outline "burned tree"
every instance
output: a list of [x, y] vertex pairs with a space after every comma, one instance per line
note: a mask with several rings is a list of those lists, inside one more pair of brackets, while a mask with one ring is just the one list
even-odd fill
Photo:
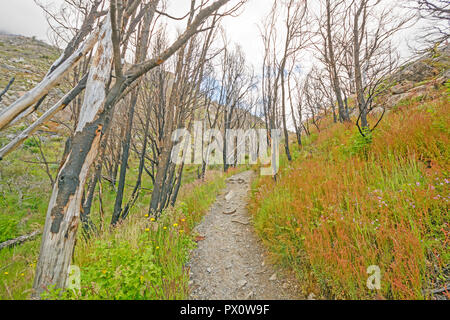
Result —
[[82, 194], [89, 170], [97, 156], [102, 136], [108, 129], [115, 106], [128, 93], [131, 86], [146, 73], [163, 63], [179, 50], [192, 36], [202, 31], [200, 27], [206, 20], [230, 0], [218, 0], [194, 12], [192, 21], [183, 33], [169, 47], [152, 58], [139, 62], [124, 71], [123, 56], [128, 47], [127, 35], [134, 32], [137, 24], [155, 1], [126, 1], [116, 0], [111, 2], [107, 14], [93, 31], [86, 35], [86, 39], [82, 42], [83, 36], [77, 42], [81, 43], [72, 53], [66, 54], [52, 66], [52, 71], [33, 89], [11, 105], [0, 116], [0, 130], [37, 102], [71, 70], [96, 46], [86, 85], [86, 92], [74, 136], [66, 151], [62, 166], [59, 171], [48, 209], [34, 283], [34, 296], [37, 296], [51, 284], [59, 288], [64, 288], [68, 270], [71, 259], [79, 222]]
[[368, 120], [368, 114], [373, 110], [372, 105], [376, 96], [380, 93], [377, 89], [384, 76], [392, 72], [395, 66], [395, 60], [391, 43], [392, 36], [400, 30], [406, 27], [413, 17], [407, 15], [400, 18], [396, 13], [396, 5], [389, 6], [381, 0], [373, 1], [369, 0], [352, 3], [348, 8], [348, 22], [351, 32], [355, 89], [357, 98], [357, 104], [359, 111], [359, 118], [357, 122], [358, 127], [362, 135], [365, 130], [370, 130]]

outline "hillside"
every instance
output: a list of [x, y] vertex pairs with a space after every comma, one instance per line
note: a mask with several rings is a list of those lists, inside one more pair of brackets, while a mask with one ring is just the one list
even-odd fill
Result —
[[[31, 89], [40, 82], [42, 78], [47, 72], [52, 63], [61, 55], [59, 50], [41, 41], [22, 36], [3, 34], [0, 33], [0, 88], [3, 90], [14, 76], [15, 80], [10, 89], [2, 98], [0, 102], [0, 112], [8, 105]], [[57, 93], [62, 94], [62, 90], [56, 89]]]
[[[275, 261], [297, 276], [304, 295], [328, 299], [448, 299], [448, 287], [450, 280], [449, 234], [450, 164], [450, 109], [449, 52], [448, 48], [403, 66], [395, 76], [398, 82], [380, 101], [388, 102], [386, 116], [374, 133], [363, 138], [353, 125], [335, 124], [329, 119], [324, 121], [320, 132], [314, 132], [305, 139], [305, 146], [294, 150], [294, 160], [291, 164], [283, 157], [280, 175], [276, 183], [271, 178], [260, 178], [254, 183], [252, 201], [250, 207], [254, 215], [256, 229]], [[369, 290], [366, 285], [368, 266], [378, 266], [381, 271], [381, 290]], [[376, 123], [382, 110], [372, 115], [371, 122]]]
[[[182, 300], [173, 307], [155, 303], [168, 318], [251, 316], [284, 319], [278, 311], [304, 311], [298, 303], [272, 304], [271, 300], [450, 300], [450, 36], [439, 27], [448, 23], [450, 4], [443, 0], [409, 0], [410, 8], [398, 1], [382, 0], [307, 1], [235, 0], [183, 1], [128, 1], [95, 0], [54, 3], [21, 2], [22, 9], [12, 0], [1, 13], [21, 14], [39, 6], [45, 19], [28, 19], [26, 27], [48, 22], [51, 37], [68, 46], [60, 50], [33, 38], [0, 33], [0, 300]], [[21, 21], [4, 19], [1, 29], [20, 30], [8, 25]], [[224, 307], [220, 300], [238, 301]], [[201, 301], [218, 299], [220, 304], [205, 303]], [[314, 312], [335, 308], [319, 308], [313, 303]]]
[[[55, 132], [44, 125], [39, 131], [6, 157], [0, 163], [0, 243], [4, 244], [9, 240], [39, 232], [23, 244], [4, 249], [0, 248], [0, 299], [23, 299], [29, 297], [41, 240], [40, 232], [43, 228], [48, 204], [52, 190], [52, 182], [58, 171], [68, 131], [63, 126], [59, 126], [62, 130]], [[146, 235], [147, 226], [143, 227], [153, 186], [151, 179], [147, 176], [143, 179], [139, 202], [134, 205], [129, 222], [112, 237], [130, 251], [130, 263], [139, 263], [135, 266], [146, 270], [151, 262], [158, 271], [158, 278], [153, 274], [148, 274], [149, 279], [156, 279], [161, 285], [164, 277], [177, 283], [177, 289], [166, 288], [158, 292], [151, 291], [144, 295], [147, 299], [168, 298], [186, 298], [188, 283], [185, 270], [180, 266], [185, 265], [188, 251], [196, 244], [193, 240], [197, 235], [188, 233], [197, 224], [224, 186], [226, 177], [230, 176], [234, 171], [224, 176], [216, 167], [207, 172], [205, 181], [198, 181], [197, 167], [189, 166], [184, 169], [180, 198], [175, 209], [161, 223], [161, 231], [145, 240], [146, 248], [141, 248], [143, 231]], [[0, 102], [0, 110], [24, 94], [42, 79], [55, 59], [59, 57], [59, 50], [39, 41], [26, 37], [10, 35], [0, 35], [0, 88], [4, 89], [12, 77], [16, 78], [13, 84]], [[101, 251], [103, 245], [109, 245], [112, 238], [104, 231], [108, 230], [116, 194], [116, 186], [111, 183], [105, 171], [103, 181], [97, 189], [92, 207], [93, 215], [93, 222], [99, 230], [98, 246], [80, 246], [76, 253], [77, 264], [87, 273], [92, 272], [92, 278], [97, 279], [99, 269], [89, 269], [90, 265], [103, 270], [107, 265], [98, 265], [91, 258]], [[138, 173], [139, 159], [135, 153], [130, 158], [124, 198], [129, 198]], [[26, 127], [21, 123], [8, 128], [0, 133], [0, 147], [2, 147], [20, 131]], [[57, 101], [67, 91], [57, 87], [51, 93], [37, 115]], [[173, 230], [167, 228], [174, 224], [182, 225], [186, 233], [173, 237]], [[223, 113], [217, 103], [212, 103], [211, 111], [219, 114], [218, 121], [219, 127], [223, 122]], [[260, 119], [244, 111], [239, 111], [240, 115], [244, 114], [247, 122], [261, 123]], [[70, 112], [66, 110], [57, 115], [57, 119], [65, 118], [70, 124]], [[127, 259], [120, 248], [114, 255], [120, 256], [117, 267]], [[97, 293], [97, 298], [111, 298], [106, 290]], [[146, 255], [149, 260], [133, 261], [135, 255]], [[196, 109], [200, 118], [205, 118], [205, 110], [201, 107]], [[156, 262], [155, 252], [160, 248], [165, 248]], [[118, 126], [123, 125], [123, 118], [117, 117]], [[113, 285], [114, 281], [104, 283], [106, 289]], [[171, 266], [172, 270], [164, 270], [163, 266]], [[125, 287], [116, 296], [129, 290]], [[178, 249], [175, 253], [171, 251], [173, 245]], [[79, 241], [83, 242], [83, 236], [80, 232]], [[142, 282], [138, 275], [137, 279], [137, 284]], [[30, 119], [37, 118], [35, 113]]]

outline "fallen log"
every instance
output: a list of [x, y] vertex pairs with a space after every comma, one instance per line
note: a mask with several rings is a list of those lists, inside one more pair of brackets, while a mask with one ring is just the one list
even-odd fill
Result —
[[0, 243], [0, 250], [4, 249], [5, 248], [14, 246], [30, 240], [32, 240], [38, 235], [42, 233], [42, 230], [37, 230], [27, 235], [24, 235], [17, 238]]

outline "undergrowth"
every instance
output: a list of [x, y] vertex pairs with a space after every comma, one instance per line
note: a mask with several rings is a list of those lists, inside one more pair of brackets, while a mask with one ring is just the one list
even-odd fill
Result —
[[[321, 132], [313, 140], [307, 139], [304, 147], [294, 152], [295, 160], [288, 165], [285, 159], [281, 161], [281, 170], [276, 183], [271, 177], [262, 177], [253, 183], [253, 193], [250, 208], [254, 216], [256, 229], [276, 261], [296, 273], [305, 295], [312, 292], [325, 298], [348, 299], [420, 299], [431, 298], [428, 289], [442, 288], [449, 280], [448, 268], [450, 260], [449, 241], [449, 169], [450, 117], [448, 99], [445, 93], [438, 98], [425, 102], [412, 101], [390, 113], [373, 133], [362, 137], [356, 129], [342, 124], [336, 124]], [[381, 269], [381, 290], [369, 290], [367, 286], [367, 268], [374, 264]]]

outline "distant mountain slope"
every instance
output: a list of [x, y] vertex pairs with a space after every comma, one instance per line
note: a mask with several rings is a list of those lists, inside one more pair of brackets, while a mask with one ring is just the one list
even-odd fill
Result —
[[[41, 41], [22, 36], [4, 34], [0, 33], [0, 90], [3, 90], [14, 76], [15, 80], [9, 91], [3, 96], [0, 105], [0, 112], [7, 106], [36, 85], [44, 77], [52, 63], [60, 56], [60, 50]], [[61, 93], [57, 88], [56, 95]]]

